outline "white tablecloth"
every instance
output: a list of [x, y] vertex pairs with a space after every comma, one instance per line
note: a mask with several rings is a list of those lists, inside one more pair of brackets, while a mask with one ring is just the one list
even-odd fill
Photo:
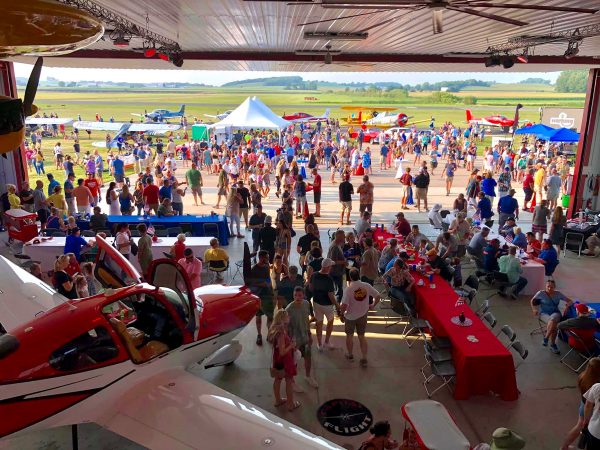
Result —
[[[55, 237], [51, 240], [42, 242], [40, 244], [26, 245], [23, 248], [23, 253], [31, 257], [33, 260], [41, 262], [42, 270], [47, 271], [53, 269], [56, 257], [62, 254], [66, 238], [62, 237]], [[210, 246], [210, 241], [213, 237], [187, 237], [185, 242], [186, 246], [193, 249], [195, 256], [203, 258], [205, 252]], [[164, 258], [163, 252], [168, 252], [177, 239], [176, 237], [163, 237], [158, 239], [158, 242], [153, 242], [152, 249], [153, 259]], [[130, 260], [137, 269], [140, 270], [139, 264], [136, 257], [131, 256]], [[114, 238], [109, 236], [108, 242], [112, 243]], [[134, 241], [137, 243], [139, 238], [133, 237]], [[83, 238], [89, 241], [94, 238]]]

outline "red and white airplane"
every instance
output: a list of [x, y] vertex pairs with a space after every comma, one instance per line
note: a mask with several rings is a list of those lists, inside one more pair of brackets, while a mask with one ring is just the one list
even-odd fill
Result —
[[328, 119], [330, 114], [330, 108], [327, 108], [322, 116], [314, 116], [310, 114], [302, 112], [297, 112], [290, 114], [282, 116], [283, 119], [294, 123], [324, 121]]
[[518, 113], [519, 109], [523, 107], [520, 103], [516, 108], [515, 117], [511, 118], [501, 115], [496, 115], [488, 116], [481, 118], [474, 118], [470, 109], [466, 109], [466, 119], [469, 124], [477, 124], [487, 126], [501, 127], [508, 132], [509, 128], [515, 126], [515, 122], [517, 122], [516, 125], [518, 128], [518, 120], [519, 122]]
[[136, 269], [102, 238], [96, 237], [99, 247], [95, 276], [105, 288], [104, 293], [78, 300], [67, 300], [44, 283], [0, 256], [3, 283], [0, 289], [1, 320], [7, 331], [0, 339], [0, 438], [11, 438], [28, 432], [66, 425], [93, 422], [151, 449], [230, 449], [243, 447], [249, 449], [338, 449], [342, 448], [281, 419], [187, 372], [186, 368], [202, 364], [209, 367], [231, 363], [238, 357], [242, 347], [232, 340], [254, 316], [260, 301], [246, 287], [211, 285], [192, 290], [186, 273], [180, 265], [165, 259], [153, 261], [147, 283], [142, 283]]

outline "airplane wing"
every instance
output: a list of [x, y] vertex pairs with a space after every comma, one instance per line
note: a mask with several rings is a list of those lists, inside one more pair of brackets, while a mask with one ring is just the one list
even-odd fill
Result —
[[203, 115], [210, 118], [217, 118], [217, 117], [216, 115], [204, 114]]
[[0, 256], [0, 273], [2, 273], [2, 284], [0, 288], [0, 324], [8, 331], [33, 319], [38, 315], [68, 300], [48, 285], [20, 267], [13, 263], [3, 256]]
[[399, 108], [388, 107], [384, 107], [362, 106], [343, 106], [339, 108], [343, 109], [341, 110], [358, 111], [395, 111]]
[[44, 118], [28, 117], [25, 121], [26, 125], [65, 125], [73, 122], [73, 118]]
[[109, 411], [106, 416], [97, 420], [100, 425], [133, 441], [152, 449], [188, 450], [197, 449], [214, 449], [230, 450], [242, 448], [253, 450], [265, 448], [274, 449], [343, 449], [324, 438], [308, 432], [229, 393], [182, 369], [174, 369], [157, 375], [138, 385], [133, 385], [127, 394], [116, 405], [116, 410]]
[[137, 124], [132, 124], [128, 129], [129, 131], [136, 132], [143, 132], [147, 131], [160, 132], [178, 131], [182, 126], [178, 124], [154, 123], [139, 123]]
[[128, 125], [125, 131], [136, 132], [143, 132], [148, 131], [163, 132], [176, 131], [182, 127], [178, 124], [150, 123], [106, 122], [87, 121], [77, 121], [73, 123], [73, 128], [88, 130], [113, 131], [120, 131], [124, 125]]
[[76, 121], [72, 124], [74, 128], [85, 130], [108, 131], [119, 131], [124, 124], [125, 123], [119, 122], [110, 122], [88, 121]]

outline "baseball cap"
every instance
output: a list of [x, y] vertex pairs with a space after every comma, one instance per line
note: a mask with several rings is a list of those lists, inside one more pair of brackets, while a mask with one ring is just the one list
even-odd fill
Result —
[[332, 259], [328, 258], [324, 258], [322, 262], [322, 267], [330, 267], [335, 265], [335, 263]]
[[575, 306], [576, 311], [580, 314], [589, 314], [590, 311], [587, 305], [585, 304], [580, 303]]

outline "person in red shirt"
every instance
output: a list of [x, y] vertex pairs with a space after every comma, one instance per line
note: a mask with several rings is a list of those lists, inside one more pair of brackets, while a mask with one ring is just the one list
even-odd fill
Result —
[[531, 201], [533, 195], [534, 189], [534, 169], [529, 169], [524, 179], [522, 184], [525, 195], [524, 203], [523, 208], [524, 211], [529, 211], [528, 203]]
[[312, 184], [314, 197], [315, 208], [315, 212], [314, 217], [320, 217], [320, 212], [321, 190], [322, 180], [320, 174], [319, 176], [318, 171], [315, 167], [312, 171], [313, 177], [314, 175], [314, 180]]
[[538, 256], [541, 250], [541, 245], [540, 241], [535, 238], [535, 234], [533, 232], [530, 232], [526, 233], [527, 244], [527, 248], [526, 250], [528, 254], [534, 257]]
[[411, 226], [407, 219], [405, 218], [404, 213], [400, 212], [396, 215], [397, 221], [394, 227], [398, 234], [399, 234], [405, 237], [409, 234], [411, 233]]
[[88, 178], [84, 181], [84, 185], [89, 189], [94, 200], [93, 206], [97, 205], [99, 202], [100, 193], [100, 189], [99, 184], [93, 173], [88, 173]]
[[171, 255], [176, 262], [184, 258], [184, 253], [186, 249], [185, 243], [186, 237], [184, 233], [178, 234], [176, 242], [173, 245], [170, 250]]
[[143, 195], [145, 205], [148, 207], [148, 212], [154, 210], [155, 215], [158, 215], [159, 199], [159, 188], [154, 184], [152, 179], [148, 180], [148, 185], [144, 188]]

